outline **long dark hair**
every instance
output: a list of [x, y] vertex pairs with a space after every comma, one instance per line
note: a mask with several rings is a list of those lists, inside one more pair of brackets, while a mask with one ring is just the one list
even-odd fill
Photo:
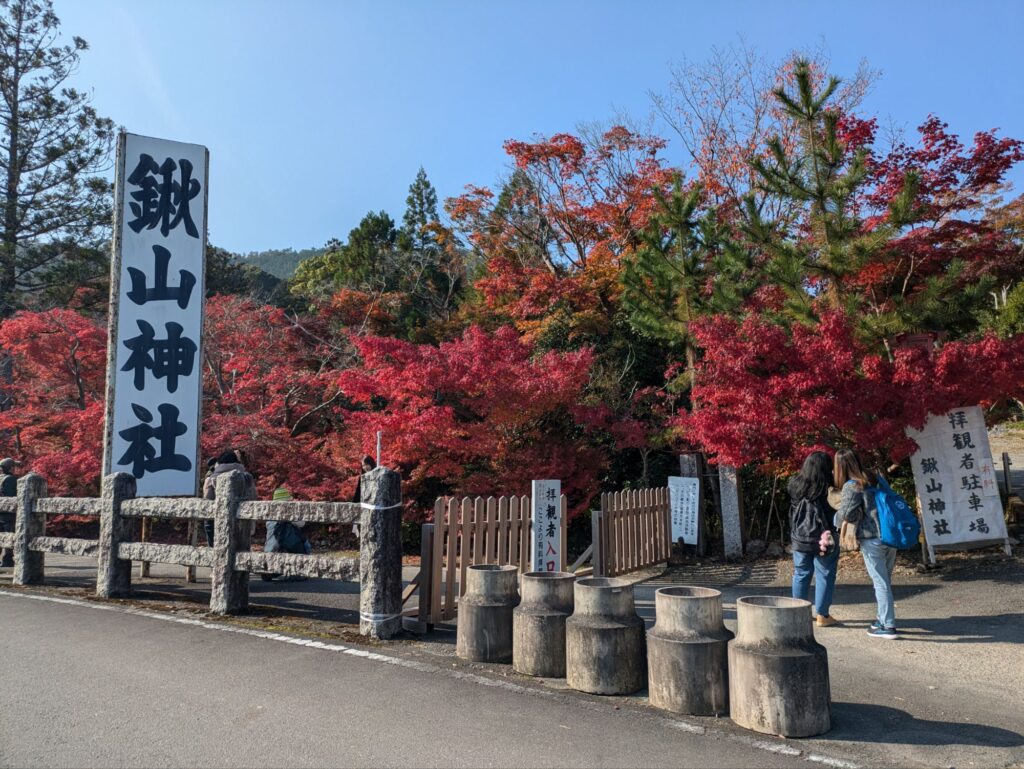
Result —
[[798, 474], [791, 479], [788, 486], [790, 495], [794, 501], [802, 498], [811, 499], [816, 499], [826, 494], [832, 483], [832, 461], [828, 454], [822, 451], [816, 451], [807, 456]]
[[850, 480], [856, 481], [862, 488], [875, 486], [877, 482], [876, 474], [864, 468], [857, 454], [851, 449], [842, 449], [835, 454], [833, 484], [838, 488], [842, 488], [845, 483]]

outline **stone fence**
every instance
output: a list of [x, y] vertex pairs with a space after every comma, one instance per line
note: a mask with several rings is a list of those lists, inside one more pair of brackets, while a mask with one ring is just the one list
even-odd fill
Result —
[[[381, 466], [360, 477], [362, 503], [256, 501], [253, 476], [237, 470], [217, 477], [215, 501], [192, 498], [135, 498], [135, 478], [122, 472], [104, 477], [101, 499], [47, 497], [45, 478], [31, 473], [18, 480], [17, 498], [0, 498], [0, 511], [17, 515], [14, 534], [0, 534], [0, 546], [13, 548], [15, 563], [13, 581], [16, 585], [43, 584], [46, 552], [97, 558], [97, 596], [107, 598], [129, 596], [133, 560], [211, 568], [210, 612], [225, 614], [247, 610], [249, 572], [267, 572], [360, 582], [360, 633], [380, 639], [393, 638], [401, 629], [401, 483], [397, 473]], [[273, 521], [360, 524], [360, 558], [333, 558], [315, 555], [254, 552], [250, 550], [251, 521]], [[132, 541], [131, 518], [214, 519], [214, 547], [158, 544]], [[100, 519], [99, 539], [46, 537], [46, 516], [56, 514], [96, 516]]]

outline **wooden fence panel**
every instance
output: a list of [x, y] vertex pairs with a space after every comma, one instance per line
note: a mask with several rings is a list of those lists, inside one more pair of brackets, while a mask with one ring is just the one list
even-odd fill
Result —
[[601, 506], [596, 524], [593, 529], [597, 536], [594, 546], [596, 564], [595, 575], [606, 576], [617, 576], [667, 561], [671, 553], [669, 498], [667, 488], [618, 491], [603, 493], [600, 498]]
[[521, 519], [520, 528], [520, 550], [519, 567], [521, 573], [530, 572], [532, 563], [531, 544], [532, 518], [532, 501], [530, 497], [524, 495], [519, 498]]
[[442, 604], [443, 576], [442, 567], [445, 542], [448, 532], [446, 517], [446, 506], [443, 498], [435, 501], [434, 512], [434, 535], [432, 545], [431, 568], [437, 573], [437, 579], [427, 580], [421, 569], [420, 590], [429, 589], [430, 597], [429, 605], [431, 615], [440, 610]]
[[[523, 571], [529, 571], [532, 563], [530, 545], [532, 513], [530, 496], [512, 496], [511, 497], [439, 498], [434, 505], [433, 540], [427, 573], [421, 575], [419, 589], [429, 594], [429, 624], [454, 620], [458, 599], [465, 591], [467, 568], [474, 564], [513, 564]], [[567, 533], [567, 502], [564, 494], [561, 499], [562, 525], [560, 536], [564, 570]]]
[[487, 562], [493, 564], [499, 564], [499, 544], [498, 539], [500, 535], [500, 530], [498, 516], [498, 508], [497, 499], [493, 497], [488, 497], [486, 505], [487, 529]]
[[516, 565], [520, 565], [520, 536], [521, 518], [519, 498], [515, 496], [511, 496], [508, 500], [509, 515], [510, 519], [509, 540], [509, 554], [508, 563]]

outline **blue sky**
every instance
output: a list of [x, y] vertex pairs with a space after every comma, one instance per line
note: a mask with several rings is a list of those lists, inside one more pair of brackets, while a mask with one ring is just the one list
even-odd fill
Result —
[[[211, 242], [234, 251], [318, 246], [349, 231], [367, 211], [385, 209], [397, 220], [402, 216], [407, 187], [422, 164], [442, 198], [460, 193], [465, 184], [489, 185], [505, 170], [503, 140], [571, 130], [581, 122], [606, 121], [621, 111], [643, 119], [652, 111], [648, 92], [666, 89], [671, 62], [704, 60], [712, 49], [743, 41], [779, 59], [795, 48], [825, 46], [837, 75], [852, 73], [862, 58], [883, 73], [863, 109], [910, 130], [933, 111], [965, 137], [988, 127], [1024, 139], [1024, 2], [890, 2], [631, 2], [518, 0], [514, 2], [283, 0], [54, 0], [66, 34], [80, 35], [90, 42], [75, 82], [93, 90], [96, 108], [131, 132], [205, 144], [211, 152], [209, 220]], [[1018, 191], [1024, 187], [1024, 170], [1012, 175]], [[682, 160], [676, 147], [669, 159]]]

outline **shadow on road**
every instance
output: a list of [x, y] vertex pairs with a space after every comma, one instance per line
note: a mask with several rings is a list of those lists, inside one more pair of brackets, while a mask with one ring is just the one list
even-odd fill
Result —
[[917, 718], [902, 710], [887, 706], [862, 703], [833, 702], [833, 729], [824, 737], [828, 740], [908, 745], [957, 745], [995, 747], [1015, 747], [1024, 745], [1024, 736], [1016, 732], [1002, 728], [972, 723], [942, 721]]
[[899, 631], [901, 636], [916, 641], [943, 643], [1019, 643], [1024, 636], [1024, 614], [1016, 613], [1006, 613], [997, 615], [973, 616], [952, 616], [943, 618], [899, 619]]

